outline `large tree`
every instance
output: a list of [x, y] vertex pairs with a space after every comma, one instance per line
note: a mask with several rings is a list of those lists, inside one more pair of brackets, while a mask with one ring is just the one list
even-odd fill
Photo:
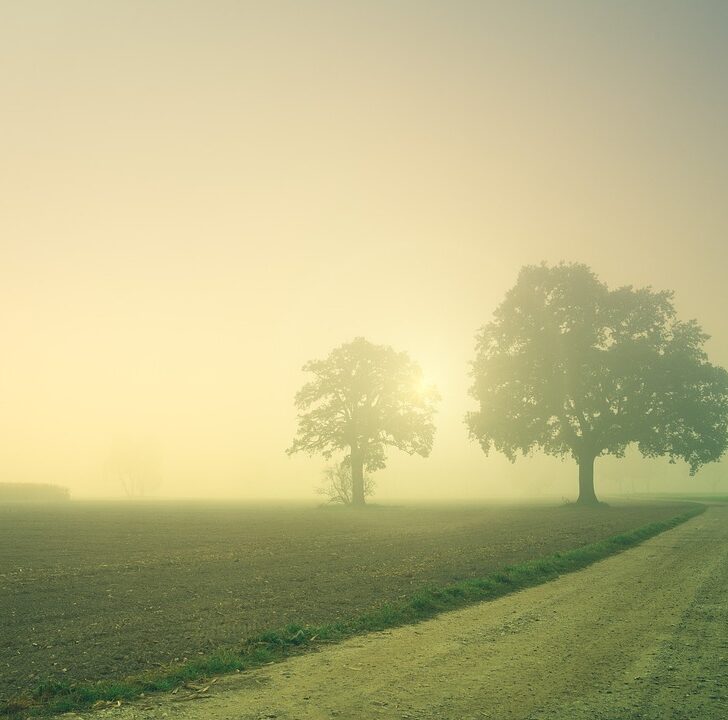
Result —
[[704, 464], [718, 460], [728, 447], [728, 372], [709, 363], [703, 346], [708, 337], [694, 320], [683, 322], [676, 317], [672, 293], [626, 287], [611, 290], [584, 264], [560, 264], [523, 267], [516, 283], [494, 313], [494, 320], [482, 328], [477, 337], [476, 356], [472, 366], [472, 395], [481, 407], [467, 416], [470, 436], [478, 440], [486, 454], [492, 449], [502, 452], [511, 460], [537, 449], [554, 456], [573, 456], [579, 467], [579, 503], [595, 504], [594, 460], [605, 453], [622, 457], [627, 447], [634, 443], [645, 457], [667, 456], [671, 462], [681, 459], [689, 464], [691, 474]]
[[333, 350], [326, 359], [309, 361], [302, 369], [313, 376], [296, 395], [295, 402], [298, 412], [298, 433], [287, 453], [303, 452], [322, 455], [327, 459], [339, 451], [346, 453], [344, 460], [350, 465], [352, 481], [352, 505], [364, 505], [364, 471], [374, 471], [385, 467], [385, 448], [391, 446], [410, 454], [428, 455], [432, 446], [434, 432], [433, 415], [437, 394], [434, 388], [424, 386], [421, 368], [406, 353], [394, 351], [391, 347], [376, 345], [360, 337]]

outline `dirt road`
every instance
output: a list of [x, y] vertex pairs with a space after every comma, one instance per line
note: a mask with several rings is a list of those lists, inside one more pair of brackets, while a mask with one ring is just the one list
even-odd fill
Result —
[[176, 701], [170, 696], [147, 699], [145, 705], [132, 705], [83, 716], [98, 718], [107, 714], [121, 720], [171, 718], [187, 720], [276, 720], [449, 719], [651, 720], [676, 718], [708, 720], [728, 717], [728, 507], [715, 506], [706, 513], [631, 550], [550, 583], [412, 626], [358, 638], [255, 671], [222, 679], [211, 687], [209, 700]]

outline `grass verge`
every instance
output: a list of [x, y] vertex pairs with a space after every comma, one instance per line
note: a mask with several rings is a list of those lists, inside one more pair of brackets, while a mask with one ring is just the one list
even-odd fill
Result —
[[98, 703], [131, 700], [148, 693], [170, 691], [184, 683], [226, 673], [252, 669], [316, 647], [322, 642], [335, 642], [363, 633], [382, 630], [427, 619], [443, 611], [459, 608], [476, 602], [494, 599], [522, 589], [546, 582], [566, 573], [581, 569], [597, 561], [618, 553], [700, 514], [707, 508], [703, 505], [697, 505], [686, 512], [667, 521], [657, 522], [578, 548], [507, 567], [481, 578], [472, 578], [441, 587], [426, 587], [401, 602], [385, 604], [351, 620], [318, 626], [289, 625], [284, 628], [265, 632], [236, 647], [221, 648], [207, 656], [115, 681], [108, 680], [82, 683], [49, 682], [39, 685], [32, 693], [0, 702], [0, 716], [17, 719], [87, 709]]

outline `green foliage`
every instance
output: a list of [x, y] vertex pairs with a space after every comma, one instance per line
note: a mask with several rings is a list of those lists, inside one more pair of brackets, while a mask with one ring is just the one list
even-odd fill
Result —
[[394, 351], [391, 347], [373, 344], [361, 337], [334, 349], [326, 359], [307, 362], [302, 369], [313, 375], [313, 379], [306, 383], [296, 395], [295, 402], [298, 412], [298, 432], [287, 453], [321, 454], [328, 460], [335, 452], [357, 450], [365, 470], [374, 471], [385, 467], [385, 448], [391, 446], [410, 454], [429, 455], [434, 435], [434, 407], [438, 397], [435, 389], [422, 386], [422, 370], [406, 353]]
[[445, 610], [455, 609], [475, 602], [494, 599], [521, 589], [537, 585], [620, 552], [702, 513], [707, 508], [697, 504], [686, 512], [670, 520], [655, 523], [579, 548], [511, 566], [482, 578], [473, 578], [442, 587], [426, 587], [400, 602], [385, 604], [351, 620], [319, 626], [289, 625], [282, 629], [267, 631], [236, 648], [220, 648], [209, 656], [117, 681], [102, 681], [95, 683], [71, 683], [53, 682], [40, 685], [31, 697], [16, 698], [0, 703], [0, 716], [25, 719], [32, 710], [33, 717], [89, 708], [97, 701], [133, 700], [144, 693], [172, 690], [187, 681], [200, 680], [216, 674], [248, 670], [317, 647], [319, 643], [339, 641], [358, 634], [382, 630], [427, 619]]
[[495, 448], [513, 461], [518, 454], [528, 454], [538, 448], [551, 455], [592, 459], [605, 453], [622, 457], [628, 445], [635, 443], [645, 457], [667, 456], [672, 462], [682, 458], [694, 474], [703, 464], [718, 460], [728, 447], [728, 372], [709, 363], [703, 347], [707, 337], [695, 321], [678, 321], [670, 293], [626, 287], [610, 290], [583, 264], [562, 264], [552, 267], [544, 265], [523, 267], [517, 282], [494, 313], [494, 320], [479, 331], [473, 368], [471, 394], [479, 402], [479, 409], [467, 415], [470, 437], [477, 439], [486, 453]]

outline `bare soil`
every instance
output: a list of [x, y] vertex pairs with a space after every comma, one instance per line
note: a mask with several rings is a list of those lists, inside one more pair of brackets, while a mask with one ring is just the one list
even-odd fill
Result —
[[175, 718], [182, 720], [263, 720], [385, 719], [614, 720], [716, 720], [728, 717], [728, 507], [713, 507], [703, 515], [623, 553], [552, 582], [415, 625], [358, 638], [252, 672], [225, 677], [187, 702], [187, 693], [150, 697], [132, 705], [82, 715], [95, 720], [108, 715], [124, 720]]
[[381, 603], [405, 597], [427, 583], [441, 584], [487, 573], [508, 564], [571, 548], [680, 513], [684, 504], [630, 505], [587, 511], [561, 507], [448, 507], [370, 508], [361, 512], [293, 506], [275, 507], [240, 505], [97, 505], [72, 503], [64, 507], [0, 507], [0, 697], [17, 695], [47, 680], [91, 680], [119, 677], [237, 643], [262, 631], [292, 623], [324, 623], [356, 615]]

